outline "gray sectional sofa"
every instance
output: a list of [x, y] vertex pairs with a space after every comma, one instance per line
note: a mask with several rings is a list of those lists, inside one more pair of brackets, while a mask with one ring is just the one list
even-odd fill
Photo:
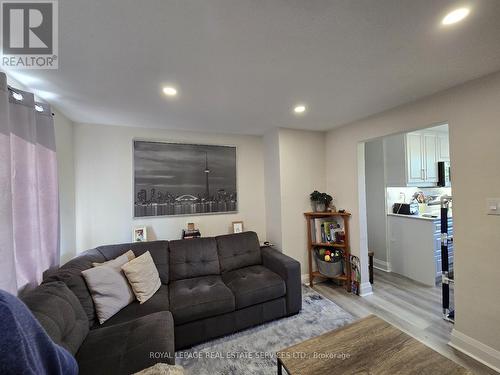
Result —
[[[301, 308], [301, 294], [300, 263], [270, 247], [260, 247], [257, 236], [253, 231], [239, 234], [225, 235], [212, 238], [136, 243], [102, 246], [85, 252], [67, 263], [44, 280], [41, 286], [28, 294], [24, 300], [52, 338], [74, 354], [80, 366], [80, 374], [129, 374], [148, 367], [158, 362], [175, 363], [175, 351], [221, 336], [269, 321], [298, 313]], [[134, 301], [101, 325], [97, 321], [93, 301], [80, 271], [91, 268], [93, 262], [103, 262], [114, 258], [132, 249], [137, 256], [149, 251], [158, 269], [162, 285], [153, 297], [143, 304]]]

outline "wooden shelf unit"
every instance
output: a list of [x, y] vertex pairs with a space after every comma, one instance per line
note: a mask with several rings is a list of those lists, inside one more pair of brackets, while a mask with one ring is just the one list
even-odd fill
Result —
[[[312, 288], [315, 277], [319, 277], [332, 279], [344, 282], [344, 286], [349, 293], [351, 289], [351, 277], [349, 237], [349, 221], [351, 214], [346, 212], [342, 213], [336, 212], [306, 212], [304, 215], [306, 219], [307, 227], [308, 249], [309, 283]], [[346, 274], [335, 277], [328, 277], [322, 274], [317, 271], [313, 271], [313, 256], [314, 249], [319, 247], [334, 248], [342, 249], [344, 255], [345, 269]], [[328, 243], [314, 242], [312, 241], [313, 235], [311, 230], [315, 219], [320, 218], [331, 218], [339, 217], [343, 219], [345, 236], [344, 243]]]

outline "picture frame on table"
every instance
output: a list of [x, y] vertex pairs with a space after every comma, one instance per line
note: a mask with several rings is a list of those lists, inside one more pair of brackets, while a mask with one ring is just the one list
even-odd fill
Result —
[[244, 230], [244, 226], [243, 221], [233, 221], [232, 223], [232, 227], [233, 233], [242, 233]]
[[133, 233], [132, 241], [135, 242], [146, 242], [147, 240], [147, 230], [146, 226], [141, 226], [143, 227], [138, 227], [134, 228]]

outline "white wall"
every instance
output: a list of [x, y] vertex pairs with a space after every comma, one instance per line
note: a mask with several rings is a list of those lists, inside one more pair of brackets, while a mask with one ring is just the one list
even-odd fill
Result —
[[365, 143], [365, 173], [366, 195], [367, 222], [368, 242], [368, 246], [369, 250], [374, 251], [375, 262], [379, 261], [378, 266], [384, 268], [384, 262], [387, 271], [387, 245], [386, 241], [387, 237], [385, 191], [384, 145], [383, 147], [383, 139], [378, 139]]
[[[455, 302], [457, 311], [455, 329], [463, 340], [455, 340], [456, 345], [464, 351], [464, 337], [478, 342], [484, 346], [469, 347], [473, 354], [500, 368], [500, 287], [500, 273], [498, 267], [500, 263], [500, 216], [486, 216], [486, 198], [491, 197], [500, 197], [500, 155], [498, 146], [500, 142], [500, 72], [499, 72], [420, 100], [328, 132], [327, 139], [327, 160], [336, 160], [335, 168], [330, 168], [327, 178], [327, 189], [336, 193], [340, 205], [352, 211], [352, 251], [366, 257], [366, 251], [359, 239], [364, 237], [361, 226], [365, 212], [360, 210], [358, 192], [362, 189], [358, 184], [358, 143], [390, 134], [417, 129], [440, 123], [449, 123], [453, 180], [455, 247], [455, 269], [456, 285]], [[367, 280], [367, 271], [363, 268], [363, 281]]]
[[303, 213], [312, 211], [309, 195], [313, 190], [325, 191], [326, 186], [325, 167], [325, 134], [320, 132], [280, 129], [279, 133], [280, 147], [279, 151], [280, 155], [281, 202], [282, 218], [282, 251], [300, 262], [302, 275], [308, 273], [307, 242], [306, 221]]
[[303, 275], [308, 274], [307, 241], [306, 223], [304, 213], [312, 210], [309, 195], [314, 190], [325, 191], [326, 182], [325, 171], [325, 133], [321, 132], [293, 130], [289, 129], [278, 129], [267, 134], [264, 138], [265, 147], [267, 232], [269, 240], [276, 244], [277, 248], [301, 263], [301, 271]]
[[74, 140], [73, 135], [74, 126], [72, 122], [62, 114], [54, 109], [54, 122], [56, 141], [56, 152], [58, 165], [59, 185], [60, 219], [60, 254], [61, 264], [63, 264], [76, 255], [75, 212], [75, 181], [74, 158]]
[[281, 250], [283, 242], [282, 235], [282, 217], [281, 194], [280, 155], [279, 130], [275, 129], [265, 135], [263, 139], [264, 143], [265, 192], [266, 212], [266, 240], [274, 244], [276, 248]]
[[[223, 135], [153, 129], [81, 124], [76, 124], [74, 128], [76, 176], [76, 240], [78, 252], [103, 244], [130, 242], [134, 226], [147, 225], [149, 239], [179, 239], [187, 222], [194, 222], [198, 224], [203, 236], [209, 236], [230, 233], [232, 221], [242, 220], [246, 230], [256, 231], [261, 239], [265, 239], [266, 231], [266, 221], [264, 195], [264, 167], [262, 138], [254, 136]], [[239, 212], [235, 214], [222, 214], [198, 216], [164, 217], [132, 219], [133, 197], [132, 142], [134, 138], [169, 141], [188, 142], [203, 144], [233, 145], [237, 147], [237, 175]]]

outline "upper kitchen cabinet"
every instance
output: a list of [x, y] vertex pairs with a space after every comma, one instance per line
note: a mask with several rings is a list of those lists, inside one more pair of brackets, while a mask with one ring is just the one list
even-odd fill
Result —
[[438, 161], [450, 161], [449, 142], [449, 135], [446, 133], [438, 133], [437, 137], [438, 155]]
[[434, 186], [438, 180], [438, 138], [437, 134], [424, 132], [421, 137], [422, 141], [422, 148], [423, 162], [422, 167], [424, 179], [424, 183], [432, 183]]
[[405, 134], [398, 134], [391, 136], [385, 137], [383, 141], [384, 160], [385, 168], [385, 176], [386, 186], [390, 186], [399, 187], [407, 185], [406, 168], [406, 149]]
[[447, 134], [435, 131], [426, 130], [391, 136], [384, 139], [384, 156], [386, 175], [386, 186], [412, 186], [423, 187], [436, 186], [438, 179], [438, 161], [449, 161], [449, 147]]

